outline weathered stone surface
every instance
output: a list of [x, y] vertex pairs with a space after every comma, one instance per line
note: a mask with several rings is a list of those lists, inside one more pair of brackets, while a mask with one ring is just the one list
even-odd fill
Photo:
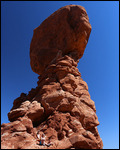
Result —
[[32, 144], [31, 143], [31, 142], [36, 144], [36, 140], [35, 139], [31, 134], [33, 131], [33, 125], [31, 120], [26, 117], [22, 117], [24, 118], [20, 118], [17, 120], [16, 121], [5, 124], [2, 124], [1, 127], [1, 148], [4, 149], [22, 149], [22, 146], [27, 144], [26, 143]]
[[[68, 56], [62, 56], [61, 54], [61, 58], [57, 58], [51, 63], [49, 65], [44, 72], [39, 78], [38, 86], [34, 90], [32, 89], [29, 93], [33, 93], [31, 92], [34, 91], [35, 95], [33, 97], [33, 94], [24, 95], [24, 100], [22, 99], [23, 97], [21, 95], [16, 101], [15, 99], [13, 107], [8, 114], [9, 120], [14, 122], [2, 125], [2, 144], [3, 148], [33, 148], [40, 149], [48, 148], [57, 149], [62, 148], [66, 149], [70, 148], [91, 149], [99, 149], [103, 147], [102, 141], [97, 130], [97, 126], [99, 125], [98, 119], [96, 115], [96, 111], [94, 102], [90, 98], [89, 92], [88, 91], [88, 87], [86, 82], [82, 80], [80, 73], [74, 68], [75, 66], [74, 59]], [[38, 130], [45, 134], [47, 138], [46, 140], [48, 142], [50, 138], [53, 143], [50, 147], [42, 147], [37, 144], [36, 134]], [[24, 138], [27, 139], [28, 143], [24, 141], [20, 147], [19, 139], [23, 140]], [[60, 74], [64, 67], [65, 73]], [[14, 142], [17, 142], [19, 143], [17, 147]], [[16, 140], [14, 141], [14, 133], [15, 133]], [[73, 71], [68, 71], [73, 67]], [[18, 105], [18, 100], [22, 103]], [[4, 141], [6, 138], [8, 139], [8, 141]], [[29, 139], [28, 134], [31, 134]], [[30, 96], [28, 100], [28, 95]], [[24, 137], [22, 136], [24, 132]], [[5, 143], [7, 142], [7, 146]]]
[[71, 55], [77, 60], [83, 56], [84, 50], [87, 44], [91, 30], [91, 25], [90, 25], [88, 16], [84, 7], [77, 5], [69, 5], [59, 9], [48, 17], [47, 19], [42, 22], [40, 26], [35, 29], [34, 28], [34, 32], [30, 47], [30, 62], [32, 70], [40, 75], [41, 75], [44, 70], [46, 67], [56, 55], [58, 51], [58, 50], [62, 50], [64, 56], [65, 55]]
[[[37, 87], [30, 90], [28, 94], [22, 93], [18, 98], [14, 100], [12, 108], [8, 114], [8, 117], [11, 123], [5, 123], [1, 125], [1, 148], [4, 149], [102, 149], [103, 144], [98, 132], [97, 127], [100, 124], [96, 115], [96, 110], [94, 102], [91, 98], [88, 90], [88, 86], [86, 82], [81, 78], [81, 74], [77, 68], [77, 63], [76, 54], [72, 52], [68, 54], [62, 46], [63, 50], [58, 50], [54, 53], [58, 53], [52, 58], [47, 63], [42, 71], [42, 73], [38, 78]], [[63, 11], [63, 16], [67, 13], [71, 13], [76, 8], [82, 10], [83, 8], [79, 6], [71, 5], [62, 8], [52, 15], [52, 19], [56, 13], [60, 18], [62, 9]], [[46, 142], [50, 141], [54, 144], [49, 146], [40, 146], [37, 140], [37, 134], [39, 130], [41, 135], [43, 132], [46, 136]], [[79, 54], [81, 51], [79, 48], [76, 52]], [[74, 27], [75, 31], [77, 30], [77, 27]], [[46, 23], [43, 23], [43, 27]], [[50, 38], [49, 36], [45, 38]], [[57, 42], [62, 45], [62, 43]], [[47, 45], [48, 47], [51, 45]], [[47, 54], [49, 54], [50, 50]]]
[[[32, 101], [30, 101], [26, 99], [26, 101], [22, 101], [20, 105], [15, 105], [17, 104], [15, 102], [14, 105], [10, 112], [8, 113], [8, 117], [10, 121], [14, 121], [18, 118], [24, 116], [28, 116], [28, 119], [29, 117], [32, 121], [36, 121], [40, 119], [39, 118], [43, 115], [44, 111], [44, 109], [39, 102], [34, 100]], [[16, 107], [18, 106], [18, 108]]]

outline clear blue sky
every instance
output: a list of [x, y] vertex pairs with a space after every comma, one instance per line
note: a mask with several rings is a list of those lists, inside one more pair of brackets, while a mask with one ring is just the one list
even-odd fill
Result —
[[7, 114], [13, 106], [13, 102], [22, 92], [26, 93], [37, 86], [38, 75], [34, 73], [31, 69], [30, 64], [30, 59], [29, 54], [30, 44], [33, 34], [33, 30], [40, 25], [42, 21], [55, 11], [61, 7], [70, 4], [77, 4], [85, 7], [89, 17], [89, 20], [92, 26], [91, 34], [84, 54], [81, 60], [79, 61], [78, 68], [81, 73], [83, 80], [87, 82], [89, 88], [89, 92], [92, 100], [94, 100], [97, 112], [96, 111], [100, 124], [98, 127], [99, 134], [103, 141], [104, 149], [119, 149], [119, 2], [117, 1], [14, 1], [2, 1], [1, 4], [1, 123], [9, 123], [8, 119]]

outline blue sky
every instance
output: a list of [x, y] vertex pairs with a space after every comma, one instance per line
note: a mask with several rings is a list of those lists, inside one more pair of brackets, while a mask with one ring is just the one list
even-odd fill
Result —
[[83, 80], [87, 82], [91, 99], [94, 100], [97, 112], [96, 111], [100, 124], [98, 127], [99, 134], [103, 141], [104, 149], [119, 149], [119, 2], [117, 1], [14, 1], [2, 1], [1, 4], [1, 123], [9, 123], [8, 119], [7, 114], [13, 106], [13, 102], [22, 92], [26, 93], [37, 86], [38, 75], [34, 73], [31, 69], [30, 64], [30, 59], [29, 54], [30, 44], [33, 34], [33, 30], [37, 27], [50, 15], [55, 11], [61, 7], [67, 5], [71, 4], [75, 4], [83, 6], [87, 11], [92, 28], [91, 34], [86, 48], [83, 56], [79, 62], [78, 68], [81, 73]]

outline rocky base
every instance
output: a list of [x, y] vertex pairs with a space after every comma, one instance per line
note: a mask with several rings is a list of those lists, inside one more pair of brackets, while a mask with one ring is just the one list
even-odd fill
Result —
[[[1, 148], [4, 149], [69, 149], [73, 148], [78, 149], [102, 149], [103, 144], [98, 132], [97, 127], [99, 124], [94, 103], [90, 98], [90, 95], [88, 91], [88, 87], [85, 81], [83, 81], [79, 72], [77, 68], [77, 62], [74, 61], [73, 55], [67, 55], [63, 56], [60, 50], [57, 55], [44, 71], [44, 72], [39, 78], [38, 85], [35, 89], [31, 89], [31, 91], [27, 94], [22, 93], [20, 97], [14, 100], [13, 107], [9, 113], [8, 112], [8, 117], [11, 123], [1, 124]], [[37, 136], [36, 136], [38, 131], [46, 135], [46, 143], [50, 139], [53, 145], [49, 146], [50, 147], [38, 145]]]

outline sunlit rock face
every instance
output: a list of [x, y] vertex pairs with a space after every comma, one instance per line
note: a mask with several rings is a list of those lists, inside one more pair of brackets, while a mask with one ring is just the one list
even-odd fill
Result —
[[[94, 102], [91, 98], [88, 90], [88, 86], [86, 82], [81, 78], [81, 75], [77, 67], [77, 63], [82, 56], [84, 52], [85, 47], [91, 30], [91, 27], [88, 21], [88, 17], [84, 8], [80, 6], [76, 5], [70, 5], [61, 8], [45, 20], [39, 27], [35, 29], [31, 45], [30, 53], [31, 57], [31, 66], [33, 70], [40, 75], [38, 78], [37, 87], [30, 90], [28, 94], [22, 93], [18, 98], [14, 100], [12, 108], [8, 114], [8, 117], [11, 123], [5, 123], [1, 125], [1, 148], [4, 149], [103, 149], [103, 144], [102, 140], [99, 135], [97, 128], [99, 124], [98, 118], [96, 114], [96, 110]], [[43, 132], [46, 136], [46, 144], [50, 139], [53, 144], [49, 146], [38, 145], [37, 136], [38, 130], [42, 134]], [[66, 38], [66, 43], [65, 45], [62, 38]], [[73, 41], [73, 37], [74, 38], [78, 39]], [[37, 64], [36, 68], [34, 63], [38, 63]], [[53, 41], [53, 45], [49, 43]], [[58, 37], [54, 38], [55, 34]], [[84, 30], [86, 32], [84, 35]], [[77, 40], [79, 40], [78, 44]]]
[[34, 32], [30, 47], [30, 62], [32, 70], [40, 75], [41, 75], [44, 70], [46, 67], [56, 55], [59, 50], [61, 50], [63, 54], [63, 55], [67, 55], [72, 52], [73, 52], [76, 58], [76, 60], [81, 58], [83, 55], [86, 46], [88, 41], [91, 30], [91, 25], [90, 25], [88, 16], [84, 7], [77, 5], [69, 5], [59, 9], [42, 22], [40, 26], [35, 29], [34, 28]]

